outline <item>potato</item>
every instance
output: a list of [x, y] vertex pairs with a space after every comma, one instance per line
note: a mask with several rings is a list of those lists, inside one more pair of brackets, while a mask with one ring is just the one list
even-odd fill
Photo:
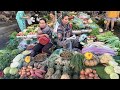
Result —
[[90, 73], [91, 71], [91, 69], [90, 68], [86, 68], [85, 71], [86, 73]]
[[32, 66], [28, 66], [29, 69], [32, 69]]
[[31, 70], [29, 68], [25, 70], [28, 72]]
[[30, 72], [25, 73], [28, 75], [26, 76], [30, 76]]
[[26, 67], [21, 68], [24, 70], [26, 70]]
[[25, 72], [24, 68], [21, 72]]
[[27, 73], [24, 71], [22, 71], [21, 75], [25, 75]]
[[96, 74], [96, 70], [93, 70], [93, 73]]
[[36, 70], [38, 68], [33, 68], [33, 70]]

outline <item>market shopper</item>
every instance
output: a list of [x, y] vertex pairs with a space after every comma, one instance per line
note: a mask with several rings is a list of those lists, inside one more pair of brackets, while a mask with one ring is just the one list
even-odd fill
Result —
[[107, 11], [106, 13], [107, 23], [106, 21], [106, 26], [105, 30], [108, 30], [109, 28], [110, 22], [111, 24], [111, 29], [109, 30], [114, 31], [114, 24], [117, 18], [119, 18], [119, 11]]
[[54, 28], [55, 22], [55, 12], [54, 11], [50, 11], [50, 15], [49, 13], [50, 19], [50, 23], [48, 24], [49, 26]]
[[[33, 49], [33, 54], [32, 55], [33, 57], [36, 56], [37, 54], [42, 53], [42, 52], [47, 53], [49, 55], [51, 54], [51, 51], [49, 50], [53, 45], [52, 41], [51, 41], [51, 38], [52, 38], [52, 31], [51, 28], [47, 25], [46, 19], [43, 18], [41, 18], [39, 23], [39, 30], [38, 30], [38, 41], [39, 41], [39, 43], [37, 43], [37, 45], [34, 47], [34, 49]], [[44, 41], [42, 39], [43, 37], [46, 37], [47, 41], [49, 41], [47, 44], [42, 44], [40, 40]], [[41, 38], [41, 39], [40, 38]], [[50, 41], [49, 40], [50, 40]], [[45, 41], [44, 42], [45, 42]]]
[[24, 11], [18, 11], [16, 15], [16, 19], [19, 27], [22, 32], [25, 28], [26, 30], [26, 21], [25, 20], [31, 17], [27, 16], [26, 15]]
[[69, 38], [72, 36], [73, 36], [72, 30], [69, 23], [68, 24], [69, 20], [69, 16], [67, 14], [63, 14], [65, 15], [62, 15], [62, 17], [60, 25], [58, 26], [57, 33], [57, 43], [59, 47], [68, 48], [70, 49], [71, 47], [70, 43], [72, 43], [72, 48], [75, 48], [82, 49], [82, 46], [77, 39], [77, 38], [73, 40], [72, 39], [69, 43], [69, 40], [66, 39]]

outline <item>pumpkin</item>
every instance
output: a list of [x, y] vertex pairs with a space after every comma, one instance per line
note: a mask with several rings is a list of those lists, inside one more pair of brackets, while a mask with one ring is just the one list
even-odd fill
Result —
[[30, 62], [31, 58], [30, 56], [26, 56], [25, 58], [25, 62], [28, 63]]
[[65, 74], [62, 74], [61, 79], [70, 79], [70, 77], [67, 73], [63, 73]]
[[91, 60], [93, 58], [93, 54], [90, 52], [86, 52], [84, 55], [87, 60]]

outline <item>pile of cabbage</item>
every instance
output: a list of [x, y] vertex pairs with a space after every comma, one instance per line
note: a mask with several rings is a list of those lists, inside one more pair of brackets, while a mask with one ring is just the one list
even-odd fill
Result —
[[118, 63], [113, 59], [114, 60], [110, 60], [108, 63], [108, 66], [104, 67], [106, 68], [104, 69], [106, 73], [110, 75], [110, 79], [119, 79], [120, 70], [120, 66], [118, 66]]

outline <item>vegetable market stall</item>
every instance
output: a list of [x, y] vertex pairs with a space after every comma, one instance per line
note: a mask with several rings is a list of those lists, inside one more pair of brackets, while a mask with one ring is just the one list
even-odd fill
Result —
[[[10, 37], [10, 41], [5, 50], [0, 50], [0, 78], [3, 79], [119, 79], [120, 75], [120, 48], [120, 39], [111, 32], [109, 31], [104, 33], [92, 32], [94, 30], [98, 30], [98, 32], [100, 28], [98, 27], [94, 29], [92, 27], [92, 31], [88, 34], [86, 35], [88, 39], [89, 40], [94, 39], [91, 44], [91, 42], [80, 41], [80, 43], [83, 42], [84, 46], [81, 52], [75, 51], [71, 51], [64, 49], [63, 48], [54, 50], [54, 52], [48, 57], [45, 53], [41, 53], [35, 56], [36, 57], [31, 57], [31, 51], [36, 43], [37, 41], [35, 36], [37, 31], [36, 32], [37, 25], [33, 25], [35, 26], [28, 27], [24, 32], [16, 33], [17, 32], [12, 33]], [[21, 46], [20, 42], [25, 42], [21, 44], [25, 46]], [[95, 24], [91, 26], [94, 27]], [[76, 22], [78, 21], [77, 19]], [[78, 30], [81, 31], [83, 30]]]

